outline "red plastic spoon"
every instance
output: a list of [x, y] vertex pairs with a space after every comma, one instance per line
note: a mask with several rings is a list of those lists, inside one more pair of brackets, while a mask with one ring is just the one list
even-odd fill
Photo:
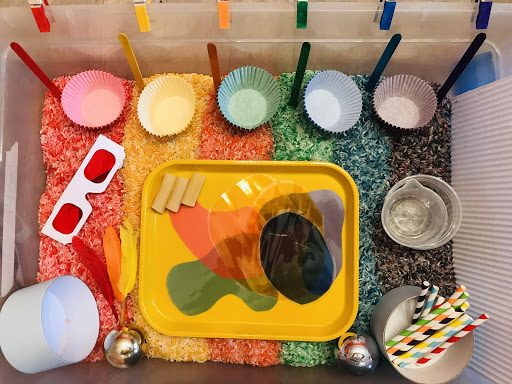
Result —
[[49, 90], [54, 96], [60, 100], [62, 92], [58, 88], [52, 81], [35, 62], [21, 46], [17, 42], [12, 42], [10, 45], [11, 48], [20, 58], [27, 66], [41, 81]]

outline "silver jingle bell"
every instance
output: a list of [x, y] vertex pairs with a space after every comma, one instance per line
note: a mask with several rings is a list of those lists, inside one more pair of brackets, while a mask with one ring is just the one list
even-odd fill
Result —
[[337, 360], [340, 365], [345, 368], [351, 373], [355, 375], [363, 375], [371, 373], [377, 367], [379, 360], [379, 349], [374, 339], [370, 336], [366, 334], [358, 335], [352, 333], [348, 333], [340, 339]]
[[138, 361], [142, 354], [141, 346], [142, 340], [141, 336], [137, 331], [123, 327], [120, 331], [114, 330], [109, 333], [105, 339], [104, 344], [104, 353], [107, 361], [113, 366], [117, 368], [128, 368], [133, 366]]

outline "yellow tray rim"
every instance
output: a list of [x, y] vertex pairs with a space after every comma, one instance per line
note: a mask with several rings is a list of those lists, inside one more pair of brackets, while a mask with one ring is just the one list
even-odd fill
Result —
[[294, 334], [284, 335], [275, 335], [269, 334], [265, 335], [245, 333], [239, 334], [217, 331], [213, 333], [197, 332], [182, 332], [177, 330], [171, 334], [151, 318], [144, 301], [140, 300], [144, 291], [144, 279], [140, 278], [146, 258], [143, 253], [143, 236], [140, 237], [139, 251], [138, 296], [138, 304], [144, 318], [153, 329], [165, 335], [180, 337], [209, 338], [224, 338], [270, 340], [287, 341], [299, 341], [322, 342], [334, 340], [345, 334], [355, 321], [359, 305], [359, 191], [351, 175], [343, 168], [333, 163], [313, 161], [253, 161], [231, 160], [173, 160], [159, 165], [148, 175], [145, 181], [142, 193], [141, 216], [141, 235], [144, 231], [147, 213], [147, 209], [142, 209], [150, 203], [147, 201], [149, 184], [154, 177], [167, 167], [183, 165], [188, 166], [198, 165], [239, 166], [248, 166], [261, 165], [269, 167], [298, 166], [312, 168], [328, 168], [343, 175], [349, 183], [354, 200], [354, 210], [353, 214], [354, 228], [353, 242], [355, 251], [354, 256], [355, 260], [353, 272], [354, 276], [352, 288], [354, 299], [354, 304], [347, 325], [334, 333], [323, 336], [307, 336], [302, 338]]

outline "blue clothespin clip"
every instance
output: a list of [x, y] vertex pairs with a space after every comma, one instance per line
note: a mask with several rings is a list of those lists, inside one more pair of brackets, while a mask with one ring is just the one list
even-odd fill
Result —
[[479, 3], [478, 9], [478, 13], [476, 19], [476, 29], [487, 29], [488, 27], [491, 12], [493, 1], [488, 1], [480, 0]]
[[392, 21], [396, 6], [396, 1], [394, 0], [384, 0], [384, 4], [382, 13], [380, 21], [380, 30], [389, 30], [391, 27]]

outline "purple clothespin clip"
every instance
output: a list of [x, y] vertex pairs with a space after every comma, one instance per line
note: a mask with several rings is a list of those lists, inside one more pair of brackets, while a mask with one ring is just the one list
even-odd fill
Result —
[[488, 27], [491, 12], [493, 1], [481, 0], [479, 1], [478, 12], [476, 19], [476, 29], [487, 29]]

